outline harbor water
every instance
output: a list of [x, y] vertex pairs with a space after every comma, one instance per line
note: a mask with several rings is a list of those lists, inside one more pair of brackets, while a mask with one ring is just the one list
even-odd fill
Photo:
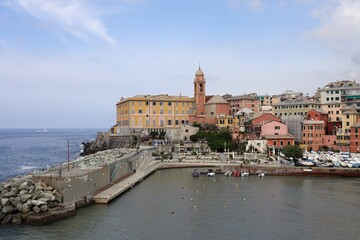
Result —
[[[202, 239], [358, 239], [360, 235], [360, 180], [356, 178], [320, 177], [316, 178], [306, 177], [292, 177], [266, 176], [262, 178], [256, 176], [240, 177], [227, 177], [223, 175], [192, 177], [192, 169], [173, 169], [169, 170], [159, 170], [127, 192], [107, 205], [94, 205], [77, 211], [77, 215], [47, 226], [11, 225], [0, 225], [0, 239]], [[33, 130], [0, 130], [0, 160], [2, 167], [0, 174], [1, 181], [13, 176], [24, 174], [35, 169], [44, 168], [58, 164], [67, 160], [67, 140], [70, 141], [71, 159], [75, 159], [81, 151], [80, 143], [96, 138], [97, 130], [50, 130], [46, 133]]]
[[46, 226], [6, 225], [0, 227], [1, 239], [184, 239], [341, 239], [357, 239], [360, 234], [359, 224], [360, 220], [360, 183], [359, 179], [329, 178], [289, 177], [267, 176], [260, 178], [256, 176], [240, 177], [228, 177], [221, 175], [210, 178], [203, 175], [197, 178], [191, 176], [192, 169], [173, 169], [158, 171], [108, 205], [95, 205], [78, 211], [77, 215], [56, 223]]

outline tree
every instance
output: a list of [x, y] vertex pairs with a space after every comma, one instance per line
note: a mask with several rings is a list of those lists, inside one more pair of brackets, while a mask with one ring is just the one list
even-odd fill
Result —
[[191, 135], [190, 138], [191, 141], [196, 143], [198, 141], [198, 137], [195, 133], [195, 135]]
[[149, 134], [151, 137], [152, 138], [154, 139], [155, 138], [159, 135], [159, 133], [155, 131], [151, 131]]
[[160, 131], [159, 138], [164, 139], [166, 134], [166, 132], [162, 131], [161, 133]]
[[288, 145], [283, 148], [283, 154], [288, 158], [292, 157], [295, 161], [297, 159], [301, 159], [303, 156], [303, 150], [297, 145]]

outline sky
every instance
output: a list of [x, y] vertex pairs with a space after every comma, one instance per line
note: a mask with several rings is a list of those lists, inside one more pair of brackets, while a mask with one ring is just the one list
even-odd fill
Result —
[[313, 95], [318, 87], [323, 87], [329, 82], [346, 79], [358, 80], [360, 76], [360, 0], [183, 0], [179, 1], [159, 0], [0, 0], [0, 128], [109, 128], [116, 124], [116, 103], [122, 97], [129, 97], [140, 94], [161, 94], [193, 96], [193, 85], [194, 75], [200, 63], [206, 79], [207, 95], [224, 94], [240, 95], [255, 92], [259, 94], [279, 94], [288, 90], [298, 91]]

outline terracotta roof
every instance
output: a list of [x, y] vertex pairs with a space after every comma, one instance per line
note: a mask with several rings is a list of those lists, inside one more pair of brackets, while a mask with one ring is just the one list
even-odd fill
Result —
[[209, 99], [205, 104], [229, 104], [223, 97], [219, 95], [216, 95]]

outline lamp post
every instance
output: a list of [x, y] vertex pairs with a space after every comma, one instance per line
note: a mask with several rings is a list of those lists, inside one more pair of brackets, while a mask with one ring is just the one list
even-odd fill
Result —
[[67, 140], [67, 145], [68, 143], [67, 147], [68, 145], [68, 171], [69, 173], [70, 159], [70, 153], [69, 140]]

